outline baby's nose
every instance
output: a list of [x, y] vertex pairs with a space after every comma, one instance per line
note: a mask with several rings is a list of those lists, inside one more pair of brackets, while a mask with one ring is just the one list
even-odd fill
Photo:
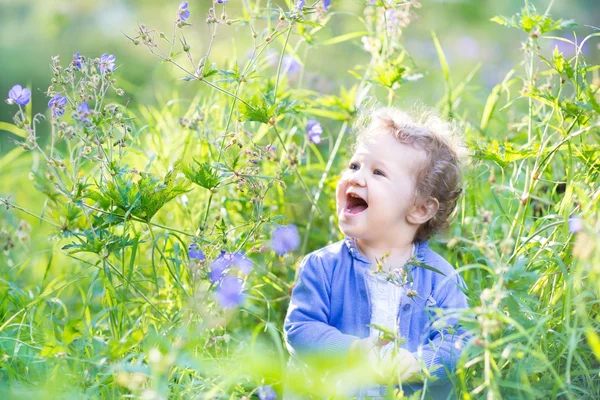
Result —
[[354, 173], [349, 177], [348, 182], [349, 184], [357, 186], [364, 186], [365, 183], [361, 173], [359, 172], [361, 171], [358, 171]]

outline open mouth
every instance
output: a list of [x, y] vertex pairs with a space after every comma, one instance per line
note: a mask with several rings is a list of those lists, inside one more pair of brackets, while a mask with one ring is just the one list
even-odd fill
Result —
[[359, 196], [353, 193], [347, 194], [347, 201], [345, 209], [349, 214], [358, 214], [364, 211], [368, 208], [368, 203], [363, 199]]

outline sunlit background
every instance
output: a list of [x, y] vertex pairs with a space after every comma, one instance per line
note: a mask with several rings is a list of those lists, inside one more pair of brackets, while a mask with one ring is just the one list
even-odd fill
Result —
[[[161, 93], [168, 98], [177, 92], [179, 96], [191, 96], [198, 90], [204, 90], [200, 84], [181, 81], [182, 74], [176, 68], [161, 63], [141, 46], [135, 46], [126, 36], [134, 37], [137, 24], [143, 24], [169, 36], [172, 32], [179, 1], [133, 0], [94, 1], [80, 0], [67, 1], [49, 0], [0, 0], [0, 96], [6, 99], [9, 89], [16, 83], [32, 86], [33, 112], [45, 112], [47, 100], [45, 93], [52, 75], [48, 67], [51, 56], [60, 55], [63, 63], [78, 51], [89, 57], [97, 57], [107, 52], [116, 55], [119, 71], [119, 86], [126, 91], [131, 107], [139, 103], [154, 104]], [[523, 39], [521, 31], [507, 29], [489, 20], [496, 15], [512, 15], [522, 7], [521, 0], [470, 0], [426, 1], [419, 16], [404, 32], [406, 47], [427, 77], [400, 94], [400, 103], [421, 100], [429, 104], [442, 96], [444, 87], [431, 34], [437, 32], [454, 76], [463, 78], [481, 62], [480, 68], [472, 81], [481, 84], [482, 90], [471, 93], [475, 101], [486, 96], [486, 92], [503, 78], [515, 61], [523, 58], [517, 43]], [[322, 91], [333, 91], [340, 85], [353, 83], [354, 78], [346, 71], [369, 56], [353, 40], [333, 46], [308, 48], [306, 55], [306, 85]], [[600, 8], [597, 0], [532, 1], [540, 11], [551, 5], [550, 14], [577, 21], [574, 31], [579, 39], [593, 32], [592, 26], [600, 26]], [[251, 45], [250, 30], [246, 25], [220, 27], [212, 55], [213, 60], [219, 65], [236, 58], [243, 62]], [[212, 1], [190, 1], [192, 27], [186, 30], [189, 43], [198, 58], [205, 53], [209, 40], [208, 28], [205, 20]], [[318, 37], [324, 38], [355, 30], [360, 23], [355, 16], [348, 14], [333, 19]], [[362, 6], [359, 0], [333, 0], [332, 12], [356, 11]], [[549, 49], [558, 44], [566, 55], [575, 53], [568, 44], [560, 41], [544, 40], [539, 44]], [[0, 155], [13, 147], [9, 134], [3, 131], [0, 135]], [[0, 121], [11, 121], [11, 109], [3, 101], [0, 105]], [[226, 5], [230, 15], [240, 15], [239, 0], [232, 0]], [[598, 57], [598, 48], [591, 48], [593, 41], [583, 49], [593, 63]], [[288, 8], [285, 1], [273, 1], [273, 7]], [[572, 32], [564, 31], [557, 33], [572, 40]], [[257, 4], [263, 6], [265, 1], [258, 0]]]

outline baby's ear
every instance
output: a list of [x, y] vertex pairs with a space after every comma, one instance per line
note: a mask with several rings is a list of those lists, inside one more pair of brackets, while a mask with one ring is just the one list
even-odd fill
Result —
[[406, 217], [408, 222], [417, 225], [422, 225], [433, 217], [436, 213], [439, 208], [439, 203], [437, 199], [433, 197], [430, 197], [413, 206], [413, 207], [407, 215]]

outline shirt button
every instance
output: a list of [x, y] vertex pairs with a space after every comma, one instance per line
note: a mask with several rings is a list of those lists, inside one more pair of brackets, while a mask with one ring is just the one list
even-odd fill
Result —
[[408, 311], [410, 309], [411, 305], [409, 304], [405, 304], [403, 307], [404, 311]]

